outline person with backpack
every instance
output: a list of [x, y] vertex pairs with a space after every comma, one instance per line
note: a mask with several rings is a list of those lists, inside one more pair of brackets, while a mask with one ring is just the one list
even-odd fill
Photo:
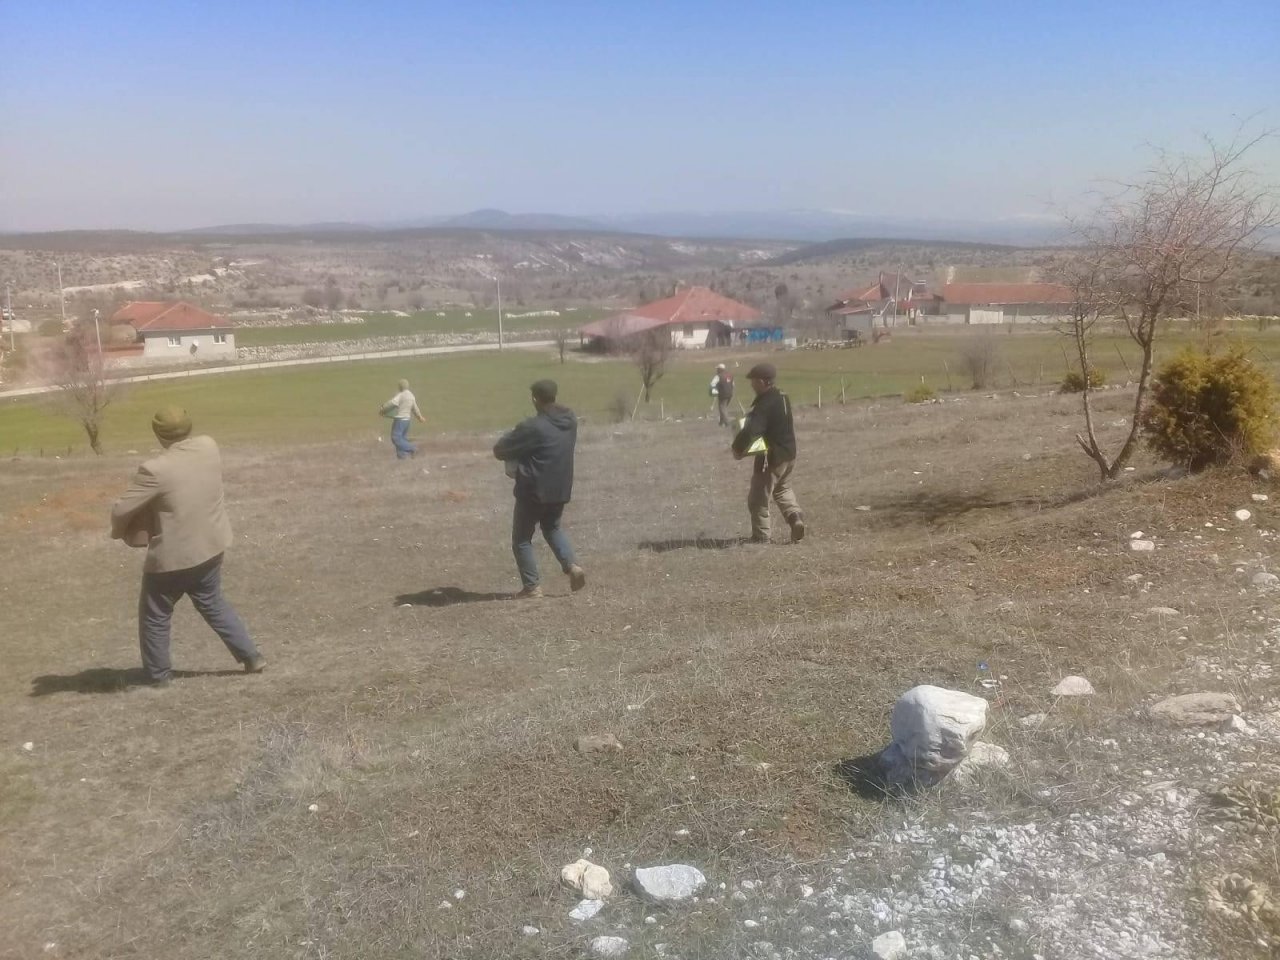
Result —
[[728, 373], [725, 363], [717, 364], [715, 375], [710, 384], [710, 395], [716, 399], [719, 422], [718, 426], [732, 426], [732, 421], [729, 415], [729, 405], [734, 395], [734, 384], [732, 375]]

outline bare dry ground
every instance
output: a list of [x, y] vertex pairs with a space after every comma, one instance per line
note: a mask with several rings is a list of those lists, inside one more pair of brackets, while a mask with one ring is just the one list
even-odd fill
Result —
[[[1267, 957], [1267, 922], [1211, 911], [1204, 885], [1229, 870], [1280, 883], [1275, 832], [1238, 830], [1214, 820], [1210, 791], [1238, 773], [1276, 788], [1276, 740], [1161, 731], [1139, 714], [1154, 696], [1229, 686], [1251, 719], [1276, 709], [1274, 603], [1249, 584], [1273, 554], [1272, 504], [1250, 501], [1259, 484], [1241, 473], [1163, 480], [1149, 463], [1105, 490], [1069, 440], [1078, 423], [1070, 399], [1008, 397], [912, 407], [891, 403], [803, 412], [796, 484], [811, 526], [803, 545], [744, 546], [746, 467], [725, 455], [725, 436], [706, 421], [592, 428], [583, 435], [568, 529], [591, 575], [587, 591], [571, 596], [540, 546], [550, 597], [532, 605], [504, 600], [517, 586], [508, 545], [510, 491], [482, 436], [437, 438], [416, 461], [394, 462], [384, 443], [226, 449], [236, 543], [227, 563], [227, 588], [271, 661], [267, 674], [246, 678], [187, 607], [175, 621], [176, 684], [165, 691], [137, 687], [134, 609], [140, 555], [104, 539], [105, 511], [135, 459], [6, 462], [0, 470], [0, 731], [0, 956], [111, 958], [557, 957], [578, 955], [592, 936], [625, 930], [636, 956], [730, 956], [855, 957], [875, 931], [903, 928], [915, 957], [1132, 957], [1090, 926], [1114, 901], [1151, 919], [1159, 957]], [[883, 746], [893, 699], [918, 682], [974, 690], [992, 698], [991, 737], [1011, 749], [1014, 768], [973, 792], [904, 803], [862, 799], [839, 776], [839, 762]], [[1159, 789], [1181, 791], [1179, 830], [1148, 851], [1103, 831], [1073, 874], [1043, 869], [940, 916], [862, 913], [862, 898], [908, 891], [938, 855], [953, 857], [963, 837], [1005, 827], [1057, 832]], [[559, 868], [587, 848], [620, 879], [626, 864], [692, 862], [712, 880], [706, 899], [677, 911], [655, 911], [624, 894], [582, 928], [565, 919], [574, 899], [557, 885]], [[1099, 693], [1085, 704], [1054, 703], [1046, 691], [1066, 673], [1087, 674]], [[609, 731], [625, 744], [621, 754], [576, 754], [575, 736]], [[743, 877], [792, 894], [765, 910]], [[1155, 553], [1131, 553], [1127, 538], [1138, 529], [1156, 537]], [[1107, 419], [1127, 415], [1119, 392], [1102, 400]], [[1040, 710], [1051, 720], [1034, 731], [1016, 721]], [[1149, 875], [1127, 870], [1160, 854]]]

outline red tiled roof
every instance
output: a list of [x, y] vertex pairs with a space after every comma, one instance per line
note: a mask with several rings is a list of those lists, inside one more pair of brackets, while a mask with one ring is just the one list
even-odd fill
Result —
[[961, 305], [1004, 304], [1070, 304], [1074, 299], [1071, 289], [1061, 284], [1047, 283], [954, 283], [943, 286], [942, 298], [945, 303]]
[[233, 327], [230, 321], [186, 302], [152, 301], [134, 301], [126, 304], [109, 317], [108, 323], [127, 323], [140, 333], [146, 332], [155, 333]]
[[681, 290], [672, 296], [645, 304], [611, 317], [585, 325], [579, 331], [586, 336], [628, 336], [657, 326], [688, 323], [715, 321], [730, 325], [753, 322], [762, 316], [760, 311], [748, 305], [716, 293], [707, 287], [693, 286]]
[[585, 324], [578, 330], [583, 336], [592, 337], [623, 338], [635, 335], [662, 325], [659, 321], [629, 313], [621, 313]]

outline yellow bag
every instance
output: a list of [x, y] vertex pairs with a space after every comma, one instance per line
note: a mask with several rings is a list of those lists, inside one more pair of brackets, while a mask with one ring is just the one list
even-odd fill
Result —
[[[745, 452], [746, 455], [767, 453], [767, 446], [763, 437], [759, 437], [749, 446]], [[737, 429], [739, 432], [745, 428], [746, 422], [746, 418], [740, 418], [737, 422]]]

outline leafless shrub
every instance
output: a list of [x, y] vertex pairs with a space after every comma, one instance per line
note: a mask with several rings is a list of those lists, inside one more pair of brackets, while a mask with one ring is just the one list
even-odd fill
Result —
[[967, 341], [961, 352], [962, 366], [970, 376], [973, 390], [987, 389], [993, 382], [999, 357], [999, 348], [997, 340], [991, 334], [983, 333]]
[[634, 338], [631, 348], [631, 356], [640, 373], [643, 387], [643, 399], [646, 403], [650, 401], [652, 388], [665, 374], [671, 351], [670, 335], [664, 327], [644, 333]]
[[1090, 368], [1088, 351], [1094, 326], [1102, 314], [1118, 315], [1143, 353], [1129, 431], [1119, 450], [1112, 457], [1102, 448], [1095, 433], [1090, 406], [1090, 389], [1082, 392], [1086, 431], [1076, 441], [1099, 468], [1103, 480], [1118, 477], [1134, 451], [1152, 375], [1155, 342], [1168, 317], [1185, 315], [1223, 278], [1243, 254], [1256, 247], [1280, 221], [1280, 205], [1273, 188], [1262, 184], [1242, 162], [1249, 150], [1271, 134], [1264, 134], [1246, 141], [1237, 136], [1225, 148], [1208, 139], [1208, 156], [1196, 159], [1162, 153], [1142, 181], [1124, 186], [1118, 194], [1107, 199], [1094, 220], [1073, 225], [1082, 250], [1063, 279], [1073, 290], [1072, 318], [1069, 325], [1081, 374], [1086, 378]]
[[103, 453], [101, 438], [102, 422], [107, 409], [116, 397], [118, 388], [105, 379], [105, 365], [101, 353], [82, 336], [72, 336], [62, 343], [44, 353], [41, 359], [41, 371], [46, 382], [58, 388], [54, 396], [54, 407], [80, 424], [94, 453], [99, 455]]

